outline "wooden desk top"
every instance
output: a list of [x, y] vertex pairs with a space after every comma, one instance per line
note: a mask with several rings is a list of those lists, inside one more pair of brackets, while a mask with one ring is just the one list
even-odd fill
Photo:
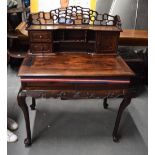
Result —
[[95, 77], [99, 76], [106, 77], [120, 77], [124, 76], [125, 77], [129, 77], [134, 76], [133, 72], [122, 59], [120, 56], [101, 55], [79, 54], [75, 54], [61, 53], [61, 54], [45, 56], [28, 56], [24, 59], [23, 63], [20, 68], [19, 73], [18, 75], [22, 77], [32, 76], [33, 77], [48, 77], [46, 76], [55, 77], [73, 77], [77, 76], [84, 77]]
[[77, 30], [75, 29], [80, 30], [87, 30], [102, 31], [116, 31], [120, 32], [122, 30], [115, 26], [103, 26], [87, 25], [70, 25], [64, 24], [66, 25], [62, 24], [56, 24], [54, 25], [32, 25], [27, 29], [30, 30], [51, 30], [66, 29], [72, 29]]
[[139, 30], [127, 29], [123, 29], [123, 32], [121, 32], [120, 37], [121, 38], [132, 38], [136, 39], [140, 38], [143, 39], [147, 39], [148, 37], [148, 32], [145, 30]]
[[124, 29], [123, 32], [120, 33], [119, 45], [123, 45], [136, 46], [147, 46], [148, 44], [148, 31], [144, 30], [138, 30], [128, 29]]

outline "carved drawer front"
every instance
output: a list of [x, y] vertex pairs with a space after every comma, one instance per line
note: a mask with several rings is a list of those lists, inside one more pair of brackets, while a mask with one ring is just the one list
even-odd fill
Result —
[[50, 31], [30, 31], [29, 33], [31, 43], [32, 42], [52, 42], [52, 32]]
[[31, 53], [43, 53], [41, 52], [47, 53], [52, 52], [52, 47], [51, 43], [31, 43], [30, 47], [31, 51]]

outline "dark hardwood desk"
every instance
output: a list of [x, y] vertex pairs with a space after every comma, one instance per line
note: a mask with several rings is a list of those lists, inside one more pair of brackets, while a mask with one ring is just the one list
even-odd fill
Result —
[[[32, 97], [32, 101], [31, 110], [35, 109], [35, 98], [51, 98], [49, 97], [64, 99], [100, 99], [98, 98], [104, 99], [104, 108], [108, 108], [107, 98], [112, 97], [125, 96], [119, 108], [113, 132], [113, 139], [115, 142], [119, 140], [118, 131], [119, 125], [123, 111], [130, 103], [132, 96], [132, 79], [134, 75], [133, 71], [129, 68], [122, 58], [117, 53], [118, 41], [121, 30], [120, 25], [120, 21], [118, 16], [111, 16], [104, 14], [100, 17], [104, 17], [98, 22], [106, 21], [112, 22], [112, 25], [103, 24], [99, 26], [87, 24], [76, 25], [73, 20], [74, 25], [60, 24], [47, 25], [39, 24], [35, 24], [36, 20], [45, 22], [47, 20], [41, 19], [46, 17], [44, 13], [35, 14], [34, 20], [28, 30], [30, 45], [30, 51], [24, 60], [20, 68], [18, 75], [20, 77], [21, 85], [17, 98], [18, 104], [21, 108], [24, 114], [26, 125], [27, 136], [25, 140], [25, 146], [32, 145], [28, 107], [26, 101], [26, 97]], [[69, 15], [71, 15], [71, 21], [76, 12], [70, 13], [71, 9], [78, 9], [78, 7], [71, 7], [67, 16], [67, 20]], [[87, 10], [92, 15], [86, 20], [91, 19], [93, 15], [92, 10]], [[60, 10], [53, 10], [57, 13]], [[77, 16], [76, 21], [79, 17], [79, 12]], [[68, 8], [66, 8], [65, 15], [68, 10]], [[109, 16], [111, 20], [108, 20]], [[80, 7], [80, 9], [85, 10]], [[96, 14], [96, 16], [101, 14]]]
[[113, 132], [113, 140], [118, 142], [118, 130], [119, 124], [123, 110], [129, 105], [132, 96], [131, 87], [132, 86], [131, 79], [134, 75], [134, 74], [121, 58], [122, 57], [116, 56], [102, 55], [80, 54], [55, 54], [57, 55], [46, 56], [45, 57], [32, 55], [25, 58], [21, 67], [18, 74], [21, 78], [22, 89], [19, 91], [18, 98], [18, 105], [22, 108], [26, 120], [27, 136], [25, 142], [26, 146], [31, 144], [31, 136], [29, 120], [28, 109], [25, 98], [29, 96], [33, 98], [31, 108], [34, 109], [35, 107], [35, 98], [47, 98], [51, 97], [56, 98], [66, 99], [70, 98], [75, 99], [79, 99], [84, 98], [89, 99], [100, 98], [105, 99], [104, 103], [104, 107], [107, 108], [107, 104], [106, 101], [108, 97], [112, 97], [125, 96], [122, 102], [120, 105], [115, 125]]

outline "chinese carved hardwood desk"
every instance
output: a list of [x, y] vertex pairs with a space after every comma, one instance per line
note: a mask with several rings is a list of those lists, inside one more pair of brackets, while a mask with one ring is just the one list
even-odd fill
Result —
[[[95, 15], [92, 13], [90, 18], [86, 18], [83, 14], [80, 14], [75, 19], [75, 12], [68, 15], [74, 15], [69, 18], [66, 15], [64, 20], [58, 16], [57, 23], [54, 22], [55, 18], [50, 18], [53, 23], [47, 24], [48, 20], [43, 12], [31, 16], [31, 23], [29, 29], [30, 51], [24, 60], [21, 66], [18, 74], [21, 80], [21, 88], [17, 96], [18, 104], [21, 108], [24, 114], [26, 125], [27, 137], [25, 141], [26, 146], [31, 144], [31, 135], [28, 109], [25, 98], [29, 96], [32, 97], [32, 102], [31, 109], [35, 109], [35, 99], [38, 98], [50, 98], [49, 97], [65, 99], [79, 99], [83, 98], [88, 99], [100, 98], [104, 99], [104, 108], [107, 108], [107, 98], [112, 97], [125, 96], [119, 108], [113, 132], [113, 140], [118, 142], [118, 131], [119, 125], [123, 111], [130, 103], [132, 96], [131, 87], [132, 89], [132, 80], [134, 73], [117, 53], [117, 49], [118, 41], [121, 29], [120, 26], [120, 21], [118, 16], [112, 16], [105, 14], [102, 15], [102, 23], [104, 20], [104, 16], [106, 16], [106, 23], [104, 24], [96, 25], [95, 21], [100, 14]], [[74, 22], [79, 18], [78, 25]], [[111, 21], [113, 22], [110, 26], [107, 23]], [[67, 14], [68, 8], [66, 8], [65, 14]], [[60, 23], [60, 21], [66, 21], [64, 23]], [[93, 22], [93, 24], [88, 24], [88, 22]], [[96, 17], [92, 19], [93, 14]], [[113, 19], [108, 20], [109, 17]], [[78, 7], [72, 7], [73, 9]], [[34, 23], [37, 21], [40, 23]]]

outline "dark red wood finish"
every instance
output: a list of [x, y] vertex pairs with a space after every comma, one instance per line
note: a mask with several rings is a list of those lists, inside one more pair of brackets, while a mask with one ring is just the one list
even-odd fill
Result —
[[118, 133], [117, 133], [122, 113], [126, 106], [129, 105], [132, 95], [132, 78], [134, 74], [121, 57], [117, 55], [117, 51], [118, 41], [121, 30], [117, 25], [108, 26], [108, 25], [103, 26], [89, 25], [64, 25], [58, 24], [56, 25], [31, 25], [29, 28], [30, 52], [25, 58], [20, 68], [18, 75], [21, 80], [21, 88], [17, 97], [19, 105], [23, 111], [25, 117], [26, 125], [27, 137], [25, 141], [25, 145], [31, 145], [31, 135], [28, 110], [25, 98], [29, 96], [32, 97], [32, 102], [31, 109], [35, 109], [36, 104], [35, 99], [43, 97], [47, 98], [51, 97], [65, 99], [77, 99], [84, 98], [89, 99], [100, 98], [104, 99], [104, 108], [108, 108], [107, 101], [107, 97], [113, 97], [124, 96], [124, 99], [120, 106], [113, 133], [113, 140], [118, 142]]

